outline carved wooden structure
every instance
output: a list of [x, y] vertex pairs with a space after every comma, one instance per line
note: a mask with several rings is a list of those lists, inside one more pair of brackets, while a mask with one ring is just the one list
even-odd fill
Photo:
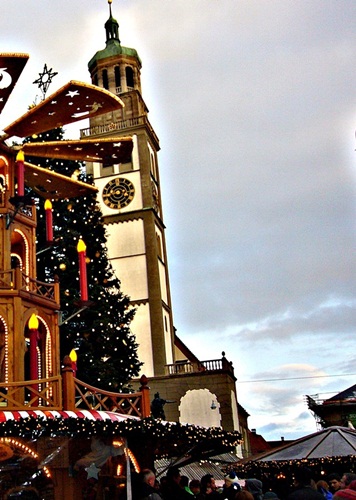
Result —
[[[69, 357], [65, 357], [61, 368], [59, 341], [59, 282], [45, 283], [37, 280], [36, 263], [36, 208], [33, 201], [25, 195], [25, 185], [29, 186], [42, 198], [52, 200], [83, 196], [96, 188], [35, 165], [26, 163], [24, 155], [75, 160], [107, 161], [110, 157], [119, 163], [132, 153], [132, 139], [121, 138], [119, 142], [113, 139], [24, 144], [21, 148], [8, 146], [7, 140], [14, 136], [22, 138], [74, 122], [86, 116], [94, 116], [112, 111], [123, 105], [122, 101], [108, 92], [91, 85], [72, 81], [33, 108], [5, 129], [5, 134], [0, 139], [0, 421], [4, 422], [13, 419], [17, 421], [22, 418], [22, 414], [47, 415], [61, 411], [91, 410], [93, 415], [97, 410], [114, 412], [141, 418], [150, 415], [149, 392], [146, 377], [141, 377], [141, 390], [132, 394], [121, 394], [102, 391], [75, 378]], [[0, 114], [28, 58], [27, 54], [0, 54], [0, 66], [2, 72], [2, 85], [0, 89]], [[78, 484], [68, 473], [70, 463], [69, 454], [67, 459], [54, 470], [54, 498], [80, 499], [81, 489]], [[2, 440], [0, 445], [9, 450], [9, 443]]]

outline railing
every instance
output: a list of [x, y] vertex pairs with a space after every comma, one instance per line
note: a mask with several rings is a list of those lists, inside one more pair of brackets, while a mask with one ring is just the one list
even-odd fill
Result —
[[15, 276], [14, 278], [15, 272], [14, 268], [10, 270], [2, 271], [0, 271], [0, 289], [10, 289], [14, 288]]
[[76, 399], [75, 406], [77, 409], [84, 408], [94, 410], [109, 411], [118, 412], [127, 415], [142, 417], [141, 404], [142, 392], [124, 394], [105, 391], [86, 384], [75, 378], [74, 377]]
[[[7, 210], [7, 218], [8, 216], [11, 222], [17, 215], [23, 216], [31, 220], [35, 220], [35, 211], [36, 209], [34, 205], [26, 205], [21, 204], [16, 207], [15, 210], [11, 209], [12, 210]], [[1, 199], [0, 197], [0, 206], [2, 207], [6, 206], [7, 197], [3, 195]]]
[[35, 294], [41, 297], [55, 301], [57, 301], [56, 293], [55, 289], [56, 285], [55, 283], [51, 284], [39, 281], [22, 274], [23, 284], [22, 288], [26, 289], [30, 292]]
[[[115, 89], [116, 93], [116, 95], [120, 95], [120, 94], [125, 92], [121, 86], [117, 86]], [[128, 86], [127, 87], [126, 93], [127, 92], [129, 92], [134, 90], [134, 87]]]
[[[84, 383], [73, 376], [73, 373], [70, 372], [68, 363], [65, 358], [64, 362], [65, 366], [62, 374], [65, 374], [64, 380], [69, 390], [73, 383], [75, 397], [74, 398], [75, 403], [74, 406], [75, 409], [84, 409], [106, 411], [111, 411], [142, 418], [146, 417], [150, 415], [150, 392], [147, 383], [147, 378], [143, 375], [140, 380], [141, 384], [140, 391], [126, 394], [122, 393], [105, 391]], [[73, 405], [69, 398], [67, 406]]]
[[0, 383], [0, 408], [3, 410], [17, 410], [44, 407], [49, 410], [62, 410], [62, 400], [61, 395], [62, 391], [61, 380], [61, 376], [27, 381], [16, 382]]
[[319, 395], [312, 395], [314, 396], [305, 395], [304, 397], [305, 401], [307, 404], [309, 409], [312, 409], [313, 407], [320, 406], [338, 405], [339, 406], [344, 405], [342, 406], [349, 405], [355, 405], [356, 403], [356, 397], [349, 397], [342, 399], [339, 400], [333, 399], [330, 400], [329, 398], [325, 399], [320, 398]]
[[117, 121], [112, 122], [100, 125], [97, 125], [80, 130], [80, 138], [86, 138], [95, 135], [95, 136], [103, 134], [111, 133], [116, 131], [120, 131], [126, 129], [141, 125], [147, 125], [151, 133], [155, 138], [158, 143], [158, 139], [146, 115], [140, 115], [142, 116], [135, 117], [128, 119]]
[[230, 374], [234, 375], [232, 363], [227, 360], [224, 355], [221, 359], [210, 360], [194, 362], [191, 362], [187, 360], [183, 361], [178, 361], [175, 363], [166, 365], [166, 371], [168, 375], [178, 375], [190, 373], [208, 372], [225, 371], [229, 372]]
[[45, 283], [30, 277], [23, 273], [20, 268], [13, 269], [4, 271], [0, 271], [0, 290], [6, 290], [10, 289], [15, 290], [23, 290], [42, 298], [51, 300], [57, 303], [59, 302], [59, 283]]

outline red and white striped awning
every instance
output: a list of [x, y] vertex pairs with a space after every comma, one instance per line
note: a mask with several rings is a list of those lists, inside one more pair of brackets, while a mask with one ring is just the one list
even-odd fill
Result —
[[73, 411], [37, 410], [28, 410], [24, 411], [0, 411], [0, 423], [12, 420], [17, 421], [31, 417], [36, 418], [41, 418], [46, 420], [59, 418], [68, 419], [68, 418], [83, 419], [94, 421], [100, 421], [107, 420], [115, 422], [120, 422], [129, 419], [139, 420], [139, 418], [137, 417], [114, 412], [106, 411], [87, 410]]

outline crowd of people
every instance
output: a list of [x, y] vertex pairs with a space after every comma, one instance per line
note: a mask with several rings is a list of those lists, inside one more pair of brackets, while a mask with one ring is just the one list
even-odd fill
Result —
[[274, 491], [265, 491], [263, 484], [259, 479], [251, 478], [240, 480], [232, 470], [225, 478], [223, 486], [219, 489], [212, 474], [207, 474], [199, 479], [191, 479], [182, 475], [178, 467], [171, 467], [164, 476], [158, 480], [154, 472], [148, 469], [142, 471], [133, 496], [134, 500], [255, 500], [330, 500], [335, 499], [356, 500], [356, 474], [349, 472], [345, 473], [341, 477], [337, 474], [331, 474], [326, 478], [316, 481], [310, 469], [306, 467], [300, 467], [294, 471], [294, 481], [292, 490], [285, 498], [279, 497]]

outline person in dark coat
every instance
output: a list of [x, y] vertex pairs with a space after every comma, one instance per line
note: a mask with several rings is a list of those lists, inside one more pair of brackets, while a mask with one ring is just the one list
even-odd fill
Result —
[[155, 475], [153, 471], [149, 469], [144, 469], [140, 475], [140, 482], [138, 496], [138, 500], [162, 500], [162, 498], [158, 491], [155, 487]]
[[209, 500], [220, 500], [220, 495], [217, 490], [214, 477], [210, 474], [205, 474], [201, 479], [201, 492], [203, 496], [203, 498], [205, 498]]
[[252, 478], [250, 479], [246, 479], [245, 484], [245, 489], [250, 492], [253, 496], [255, 500], [263, 500], [263, 494], [262, 489], [263, 485], [261, 481], [257, 479]]
[[167, 477], [166, 475], [167, 480], [163, 492], [162, 490], [164, 500], [192, 500], [192, 495], [185, 490], [180, 484], [181, 477], [180, 470], [176, 467], [171, 467], [167, 472]]
[[221, 500], [235, 500], [236, 493], [240, 491], [241, 491], [241, 487], [238, 481], [238, 479], [234, 471], [231, 471], [224, 479], [224, 483], [223, 490], [221, 494]]
[[325, 500], [323, 495], [316, 490], [312, 488], [312, 473], [310, 469], [306, 467], [300, 467], [295, 471], [294, 478], [294, 482], [295, 490], [287, 496], [287, 500]]

